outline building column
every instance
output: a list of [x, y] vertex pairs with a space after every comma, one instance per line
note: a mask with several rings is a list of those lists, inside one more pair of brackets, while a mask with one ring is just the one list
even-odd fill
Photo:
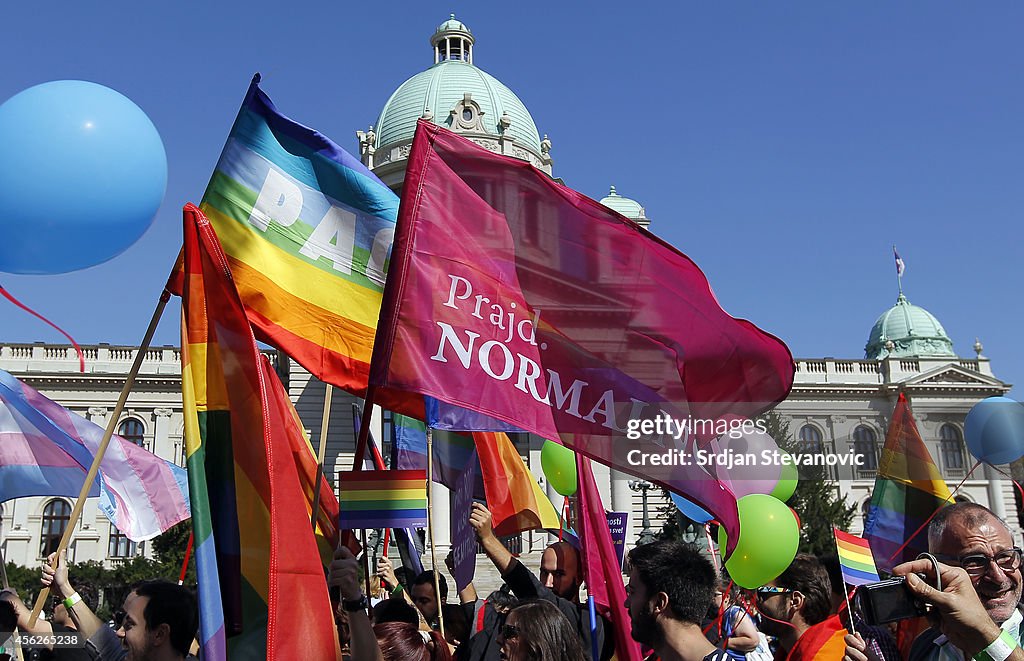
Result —
[[987, 464], [984, 464], [984, 473], [987, 483], [986, 487], [989, 503], [989, 507], [993, 513], [1005, 522], [1007, 509], [1003, 496], [1003, 486], [1001, 476], [996, 470]]
[[155, 420], [152, 452], [158, 456], [176, 463], [180, 456], [180, 448], [176, 448], [170, 439], [170, 420], [173, 410], [169, 408], [157, 408], [153, 411]]
[[[451, 548], [450, 493], [447, 487], [437, 482], [432, 482], [429, 486], [430, 490], [431, 506], [428, 513], [433, 531], [433, 539], [436, 546], [437, 561], [442, 567], [444, 557]], [[428, 534], [427, 543], [427, 549], [428, 555], [430, 538]]]
[[628, 485], [631, 476], [616, 470], [610, 470], [609, 475], [611, 495], [610, 504], [612, 510], [618, 512], [624, 512], [628, 514], [626, 524], [626, 540], [627, 546], [631, 546], [635, 541], [635, 522], [633, 514], [633, 494]]

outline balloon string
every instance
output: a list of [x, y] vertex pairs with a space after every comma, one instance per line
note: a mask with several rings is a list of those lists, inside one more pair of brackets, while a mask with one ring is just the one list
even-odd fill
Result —
[[18, 307], [28, 312], [41, 320], [59, 332], [70, 341], [77, 353], [80, 365], [80, 372], [84, 373], [84, 354], [78, 343], [66, 332], [48, 319], [19, 301], [12, 295], [0, 284], [0, 293], [12, 303]]
[[964, 484], [981, 464], [981, 461], [977, 461], [956, 487], [950, 493], [940, 507], [934, 510], [931, 514], [905, 542], [887, 559], [891, 561], [904, 550], [909, 543], [924, 529], [944, 506], [952, 499]]
[[991, 465], [993, 469], [1009, 479], [1016, 488], [1018, 492], [1022, 499], [1022, 502], [1024, 502], [1024, 490], [1018, 482], [1014, 480], [1012, 476], [1001, 469], [997, 466]]

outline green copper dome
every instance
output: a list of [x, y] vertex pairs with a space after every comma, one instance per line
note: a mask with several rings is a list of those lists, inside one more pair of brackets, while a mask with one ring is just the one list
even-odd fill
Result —
[[644, 224], [647, 220], [643, 206], [638, 202], [630, 198], [624, 197], [620, 195], [616, 192], [615, 186], [611, 186], [609, 194], [600, 200], [601, 204], [613, 210], [626, 217]]
[[[541, 155], [541, 140], [533, 118], [521, 100], [505, 85], [473, 64], [473, 38], [469, 28], [453, 17], [438, 27], [430, 40], [434, 50], [435, 65], [413, 76], [400, 85], [384, 106], [376, 125], [377, 149], [408, 141], [413, 138], [417, 120], [424, 117], [445, 128], [454, 128], [455, 113], [470, 112], [475, 128], [462, 127], [463, 132], [473, 132], [512, 137], [516, 143]], [[469, 107], [479, 110], [478, 116]]]
[[865, 350], [865, 358], [870, 359], [878, 359], [891, 356], [898, 357], [955, 356], [952, 342], [938, 320], [926, 310], [910, 303], [901, 293], [895, 305], [880, 316], [871, 330]]

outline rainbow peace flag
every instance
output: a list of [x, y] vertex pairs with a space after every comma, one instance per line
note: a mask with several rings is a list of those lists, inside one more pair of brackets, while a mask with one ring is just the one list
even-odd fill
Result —
[[343, 529], [406, 528], [427, 527], [426, 470], [387, 470], [383, 471], [339, 471], [339, 504], [340, 508], [339, 527]]
[[259, 87], [259, 73], [251, 83], [200, 206], [214, 228], [227, 257], [237, 289], [257, 338], [280, 348], [320, 379], [360, 396], [365, 393], [370, 359], [399, 203], [398, 197], [359, 161], [327, 137], [280, 114], [268, 96]]
[[879, 577], [868, 541], [862, 538], [834, 528], [838, 554], [845, 583], [852, 585], [861, 585], [878, 581]]

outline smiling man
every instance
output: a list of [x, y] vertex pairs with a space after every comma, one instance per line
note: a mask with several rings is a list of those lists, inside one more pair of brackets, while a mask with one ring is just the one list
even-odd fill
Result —
[[[1014, 546], [1012, 535], [1007, 525], [987, 508], [974, 503], [962, 503], [943, 508], [933, 519], [928, 528], [929, 550], [942, 562], [965, 570], [983, 606], [993, 622], [1020, 644], [1022, 615], [1018, 607], [1022, 592], [1021, 549]], [[922, 633], [915, 642], [910, 659], [932, 661], [962, 659], [962, 653], [937, 629], [931, 629]]]

